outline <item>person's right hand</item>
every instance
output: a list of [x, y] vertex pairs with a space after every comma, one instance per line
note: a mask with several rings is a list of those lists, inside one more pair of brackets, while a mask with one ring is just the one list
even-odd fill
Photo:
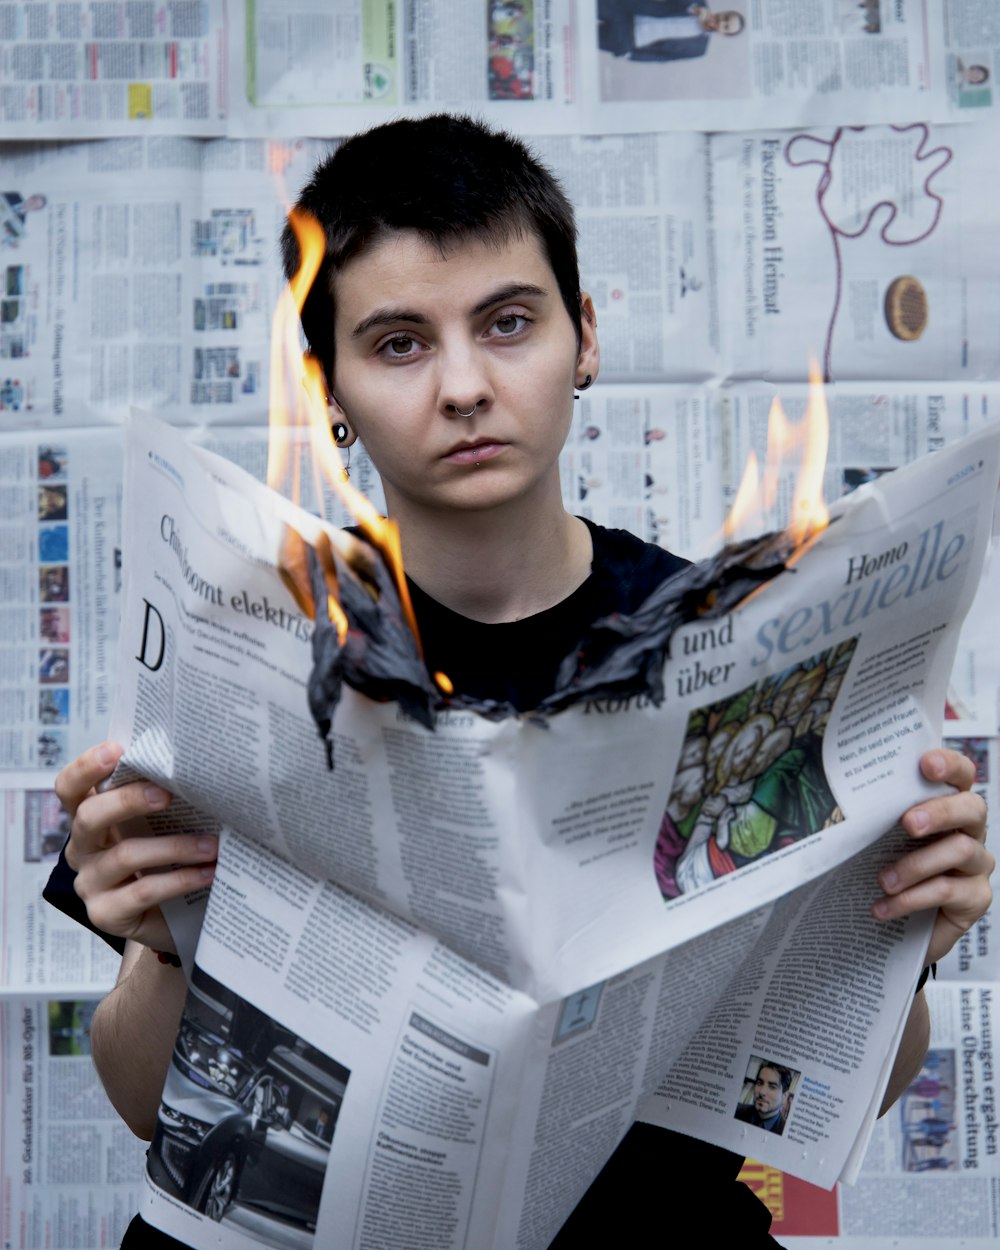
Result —
[[99, 794], [95, 788], [112, 773], [124, 750], [118, 744], [107, 742], [92, 748], [62, 769], [55, 781], [55, 791], [71, 819], [71, 835], [64, 852], [70, 867], [76, 872], [75, 890], [85, 903], [90, 922], [104, 933], [132, 940], [160, 951], [174, 951], [174, 943], [159, 905], [204, 887], [213, 879], [218, 845], [215, 836], [171, 834], [155, 837], [126, 836], [119, 827], [125, 822], [166, 808], [172, 799], [170, 793], [146, 781], [137, 781]]

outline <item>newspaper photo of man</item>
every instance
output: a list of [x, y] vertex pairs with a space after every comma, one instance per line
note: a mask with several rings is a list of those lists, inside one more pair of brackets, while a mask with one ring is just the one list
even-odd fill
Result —
[[742, 5], [716, 8], [689, 0], [598, 0], [596, 32], [602, 100], [635, 100], [698, 99], [745, 96], [750, 90], [751, 39]]
[[772, 1060], [758, 1056], [751, 1056], [740, 1099], [735, 1112], [735, 1119], [778, 1135], [782, 1135], [790, 1115], [794, 1092], [800, 1073]]

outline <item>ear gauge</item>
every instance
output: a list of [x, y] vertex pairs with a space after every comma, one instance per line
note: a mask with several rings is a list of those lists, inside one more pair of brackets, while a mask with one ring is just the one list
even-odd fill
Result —
[[331, 427], [331, 431], [338, 448], [343, 448], [347, 443], [347, 460], [343, 470], [343, 480], [347, 481], [350, 477], [351, 443], [353, 442], [352, 433], [345, 421], [335, 421]]
[[[583, 381], [577, 383], [577, 387], [582, 391], [588, 389], [592, 384], [593, 380], [592, 375], [588, 373]], [[580, 398], [579, 392], [574, 395], [574, 401]]]

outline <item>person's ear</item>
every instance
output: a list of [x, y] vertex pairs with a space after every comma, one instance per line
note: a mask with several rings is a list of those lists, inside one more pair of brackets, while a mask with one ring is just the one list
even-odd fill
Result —
[[591, 296], [585, 292], [581, 292], [581, 323], [580, 346], [576, 363], [575, 384], [580, 390], [590, 385], [598, 376], [600, 364], [600, 350], [597, 335], [597, 325], [596, 312]]

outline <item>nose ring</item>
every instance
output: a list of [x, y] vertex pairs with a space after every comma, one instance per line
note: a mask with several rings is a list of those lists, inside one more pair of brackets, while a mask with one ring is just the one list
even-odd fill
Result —
[[453, 405], [454, 410], [457, 415], [462, 418], [467, 418], [473, 416], [477, 410], [479, 401], [476, 401], [468, 412], [462, 411], [455, 405]]

